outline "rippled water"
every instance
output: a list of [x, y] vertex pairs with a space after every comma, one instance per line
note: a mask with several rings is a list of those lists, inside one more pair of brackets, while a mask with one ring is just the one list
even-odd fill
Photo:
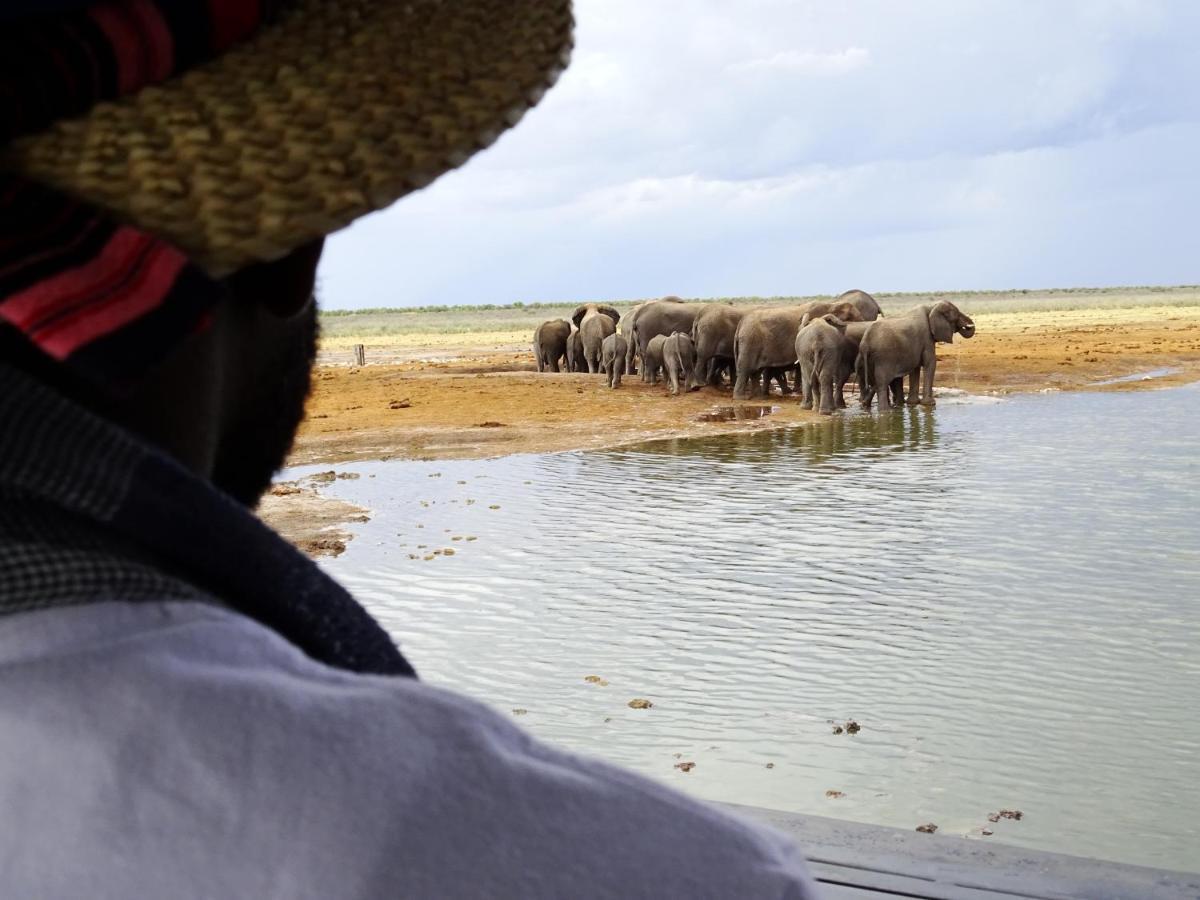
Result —
[[[460, 462], [356, 464], [361, 480], [337, 483], [330, 492], [371, 506], [376, 514], [344, 556], [327, 564], [386, 624], [426, 679], [464, 690], [506, 711], [527, 710], [520, 721], [540, 737], [628, 765], [702, 797], [904, 827], [934, 821], [945, 834], [995, 833], [989, 840], [1178, 869], [1200, 869], [1200, 388], [1134, 394], [1066, 394], [903, 411], [892, 416], [842, 415], [825, 424], [786, 431], [649, 444], [630, 449]], [[1022, 821], [986, 821], [1000, 807], [1024, 811]], [[857, 735], [833, 735], [831, 721], [862, 723]], [[634, 696], [652, 700], [649, 711], [627, 708]], [[454, 556], [424, 556], [451, 547]]]

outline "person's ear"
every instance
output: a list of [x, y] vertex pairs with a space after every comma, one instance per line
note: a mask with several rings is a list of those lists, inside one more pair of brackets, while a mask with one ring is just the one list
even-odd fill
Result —
[[225, 280], [236, 302], [254, 304], [281, 318], [290, 318], [306, 307], [313, 294], [317, 267], [323, 248], [324, 238], [320, 238], [293, 251], [286, 256], [273, 262], [252, 264], [228, 276]]

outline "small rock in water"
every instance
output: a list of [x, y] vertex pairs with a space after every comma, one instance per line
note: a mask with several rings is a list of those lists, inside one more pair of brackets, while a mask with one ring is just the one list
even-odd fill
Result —
[[844, 731], [843, 727], [839, 725], [834, 725], [832, 731], [833, 734], [838, 735], [842, 734]]
[[497, 510], [501, 508], [499, 504], [492, 504], [494, 505], [489, 505], [489, 510]]
[[938, 830], [938, 826], [933, 823], [926, 823], [916, 827], [916, 831], [922, 833], [933, 834]]
[[999, 813], [999, 817], [1002, 818], [1020, 821], [1023, 817], [1023, 812], [1019, 810], [1000, 809]]
[[1000, 820], [1000, 813], [989, 813], [987, 816], [987, 820], [991, 823], [996, 823]]
[[990, 829], [982, 829], [981, 834], [984, 836], [991, 836], [994, 832]]
[[512, 714], [516, 716], [522, 716], [527, 714], [529, 710], [522, 708], [512, 708]]
[[696, 763], [691, 761], [686, 761], [684, 762], [676, 763], [674, 768], [679, 769], [685, 773], [690, 772], [696, 765]]
[[446, 548], [441, 551], [444, 556], [451, 556], [456, 555], [456, 550], [452, 548]]
[[636, 698], [629, 701], [627, 705], [631, 708], [636, 709], [647, 709], [652, 708], [653, 704], [650, 700], [642, 698]]
[[832, 799], [839, 799], [845, 796], [844, 792], [837, 790], [830, 789], [825, 791], [825, 797]]
[[848, 734], [856, 734], [861, 730], [861, 726], [854, 720], [848, 720], [845, 726], [845, 729]]
[[607, 686], [609, 682], [597, 675], [588, 675], [584, 677], [584, 681], [601, 686]]
[[764, 765], [768, 769], [772, 769], [776, 766], [773, 762], [769, 762]]

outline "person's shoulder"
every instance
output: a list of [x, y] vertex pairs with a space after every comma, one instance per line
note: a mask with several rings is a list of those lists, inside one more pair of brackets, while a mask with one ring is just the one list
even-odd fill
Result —
[[[89, 684], [93, 694], [135, 691], [139, 708], [157, 711], [144, 755], [180, 790], [187, 791], [170, 759], [186, 746], [188, 778], [202, 772], [195, 786], [236, 781], [228, 790], [272, 801], [243, 836], [243, 845], [271, 844], [280, 819], [289, 823], [294, 839], [335, 850], [345, 872], [369, 859], [371, 878], [391, 879], [401, 895], [434, 896], [808, 897], [811, 889], [799, 851], [789, 839], [614, 766], [550, 747], [476, 701], [413, 679], [355, 675], [318, 664], [260, 625], [232, 612], [193, 604], [165, 604], [158, 608], [111, 610], [119, 626], [90, 625], [92, 634], [65, 647], [59, 663], [80, 668], [74, 690]], [[197, 754], [197, 747], [220, 747], [223, 737], [244, 749], [234, 761], [225, 753]]]

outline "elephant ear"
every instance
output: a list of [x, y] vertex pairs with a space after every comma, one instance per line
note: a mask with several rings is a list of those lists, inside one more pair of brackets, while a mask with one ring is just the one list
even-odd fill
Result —
[[596, 307], [597, 311], [608, 316], [613, 320], [614, 324], [619, 323], [621, 318], [621, 312], [614, 307], [607, 305], [598, 305]]
[[827, 324], [844, 332], [848, 323], [834, 314], [830, 313], [825, 315], [823, 318]]
[[930, 331], [935, 342], [951, 343], [955, 332], [954, 323], [955, 318], [953, 305], [946, 301], [939, 301], [929, 309], [928, 316]]
[[842, 302], [837, 304], [832, 308], [831, 312], [843, 321], [843, 324], [852, 321], [862, 321], [862, 316], [858, 309], [854, 304], [847, 302]]
[[576, 308], [571, 317], [571, 320], [577, 328], [580, 326], [583, 318], [586, 314], [591, 305], [589, 304], [582, 304]]

